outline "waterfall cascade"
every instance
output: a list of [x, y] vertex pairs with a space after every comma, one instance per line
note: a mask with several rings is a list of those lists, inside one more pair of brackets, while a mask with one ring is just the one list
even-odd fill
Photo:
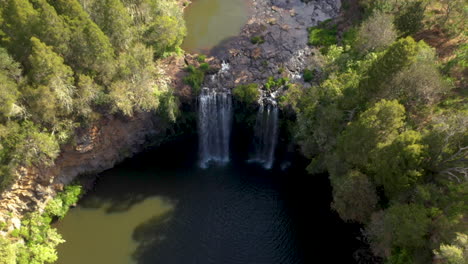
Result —
[[254, 146], [253, 155], [249, 161], [259, 163], [263, 165], [265, 169], [271, 169], [273, 165], [278, 135], [278, 107], [276, 106], [276, 102], [272, 101], [265, 103], [262, 100], [258, 111], [254, 131], [254, 140], [253, 144]]
[[232, 101], [230, 92], [225, 89], [219, 88], [220, 79], [229, 69], [229, 65], [223, 62], [221, 69], [217, 74], [211, 76], [208, 83], [215, 88], [208, 88], [204, 87], [199, 97], [198, 128], [199, 137], [200, 165], [202, 168], [206, 168], [210, 162], [227, 163], [229, 160], [229, 147], [231, 130], [232, 116]]

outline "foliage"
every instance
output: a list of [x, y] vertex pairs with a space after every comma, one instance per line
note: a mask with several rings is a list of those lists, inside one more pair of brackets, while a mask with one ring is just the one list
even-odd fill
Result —
[[196, 58], [199, 63], [204, 63], [206, 59], [206, 55], [201, 54], [196, 57], [198, 58]]
[[337, 211], [341, 218], [346, 221], [355, 221], [363, 223], [367, 222], [370, 218], [371, 214], [376, 210], [378, 198], [376, 193], [375, 188], [366, 175], [363, 174], [358, 171], [350, 171], [349, 173], [337, 180], [337, 182], [333, 185], [337, 187], [333, 191], [333, 199], [332, 208]]
[[393, 17], [389, 15], [382, 12], [376, 12], [365, 20], [359, 28], [357, 32], [357, 40], [356, 47], [361, 53], [365, 53], [375, 51], [380, 51], [385, 49], [395, 41], [397, 34], [393, 24]]
[[412, 35], [420, 31], [423, 27], [423, 21], [425, 14], [425, 7], [423, 1], [414, 1], [410, 2], [404, 6], [403, 10], [400, 11], [395, 18], [395, 25], [398, 30], [403, 36], [407, 36]]
[[205, 73], [202, 69], [194, 67], [193, 65], [189, 65], [186, 69], [186, 70], [189, 74], [183, 78], [184, 83], [191, 86], [193, 94], [197, 96], [201, 93], [201, 86], [203, 82], [205, 77]]
[[233, 96], [239, 101], [246, 104], [253, 104], [259, 100], [260, 94], [258, 84], [254, 83], [249, 84], [241, 85], [240, 85], [236, 87], [232, 90]]
[[266, 90], [270, 91], [271, 90], [275, 90], [286, 85], [288, 85], [289, 81], [289, 79], [285, 77], [283, 77], [276, 79], [274, 77], [270, 76], [264, 86]]
[[337, 31], [336, 27], [329, 29], [318, 27], [312, 27], [308, 29], [309, 35], [309, 39], [308, 41], [309, 45], [316, 46], [329, 46], [337, 43]]
[[13, 243], [7, 238], [0, 236], [0, 264], [16, 264], [16, 253], [18, 245]]
[[305, 69], [303, 72], [303, 78], [305, 82], [311, 82], [314, 78], [314, 71], [313, 71], [309, 69]]
[[80, 185], [70, 185], [66, 186], [64, 190], [56, 195], [56, 196], [53, 200], [49, 201], [45, 209], [45, 215], [53, 217], [63, 218], [66, 214], [71, 206], [75, 204], [78, 200], [82, 192], [82, 189]]
[[[435, 255], [445, 264], [452, 256], [456, 264], [464, 255], [462, 247], [454, 242], [458, 233], [466, 232], [467, 177], [468, 171], [466, 164], [468, 149], [466, 94], [461, 89], [451, 90], [454, 85], [462, 88], [464, 65], [464, 45], [460, 45], [448, 62], [442, 67], [435, 50], [423, 41], [416, 42], [410, 35], [417, 33], [419, 38], [442, 25], [440, 18], [449, 13], [446, 8], [449, 1], [415, 0], [359, 0], [366, 10], [365, 19], [357, 29], [357, 33], [348, 40], [343, 37], [340, 45], [328, 45], [318, 83], [309, 88], [291, 86], [280, 98], [280, 106], [295, 112], [297, 120], [294, 126], [295, 138], [305, 156], [312, 160], [307, 168], [310, 173], [328, 172], [333, 191], [332, 207], [344, 220], [364, 223], [365, 234], [374, 253], [383, 258], [385, 263], [430, 263]], [[451, 21], [456, 21], [464, 16], [459, 12]], [[433, 17], [429, 16], [430, 10], [438, 10]], [[458, 1], [453, 1], [453, 6], [462, 6]], [[319, 28], [330, 28], [329, 24]], [[393, 27], [398, 28], [398, 35]]]
[[468, 259], [468, 236], [465, 234], [457, 233], [455, 239], [451, 245], [442, 244], [438, 250], [435, 250], [434, 254], [445, 262], [443, 263], [452, 264], [465, 264]]
[[[20, 166], [50, 166], [58, 154], [60, 144], [69, 143], [77, 127], [89, 125], [100, 117], [115, 113], [131, 116], [138, 112], [153, 111], [159, 114], [167, 114], [157, 110], [162, 96], [165, 101], [167, 90], [164, 84], [164, 72], [154, 59], [154, 54], [158, 58], [177, 49], [185, 34], [185, 28], [182, 11], [176, 1], [144, 0], [140, 1], [122, 0], [53, 0], [2, 0], [0, 13], [0, 189], [7, 188], [15, 178], [15, 170]], [[169, 99], [166, 106], [171, 116], [176, 112], [174, 100]]]
[[263, 44], [265, 41], [264, 37], [262, 36], [252, 36], [250, 40], [252, 44]]

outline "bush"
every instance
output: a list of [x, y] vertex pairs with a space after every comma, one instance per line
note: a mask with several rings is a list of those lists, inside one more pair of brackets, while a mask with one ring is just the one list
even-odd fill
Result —
[[305, 82], [310, 82], [312, 81], [314, 77], [314, 73], [313, 71], [308, 69], [304, 69], [303, 74], [303, 78]]
[[55, 217], [62, 218], [65, 216], [69, 209], [72, 205], [76, 204], [82, 192], [82, 189], [80, 185], [71, 185], [64, 188], [63, 192], [58, 193], [56, 197], [48, 203], [45, 209], [45, 214], [51, 218]]
[[263, 36], [253, 36], [251, 39], [251, 43], [254, 44], [262, 44], [266, 41], [265, 40]]
[[289, 78], [284, 77], [276, 79], [273, 79], [275, 78], [271, 76], [271, 78], [270, 76], [264, 86], [267, 89], [265, 90], [270, 90], [272, 89], [281, 87], [289, 84]]
[[205, 72], [199, 68], [195, 68], [193, 65], [189, 65], [186, 69], [188, 73], [188, 75], [183, 78], [184, 83], [191, 86], [192, 87], [192, 91], [195, 95], [199, 95], [201, 91], [201, 87], [203, 83], [205, 75]]
[[316, 27], [312, 27], [308, 29], [309, 35], [309, 39], [308, 44], [314, 46], [328, 46], [332, 45], [337, 44], [337, 30], [336, 26], [335, 26], [330, 29]]
[[201, 63], [205, 62], [206, 58], [206, 56], [202, 54], [201, 54], [197, 56], [197, 60], [200, 64]]
[[258, 84], [254, 83], [249, 84], [241, 85], [240, 85], [234, 88], [232, 92], [233, 92], [234, 97], [239, 101], [246, 104], [252, 104], [256, 102], [259, 99], [260, 93], [258, 89]]

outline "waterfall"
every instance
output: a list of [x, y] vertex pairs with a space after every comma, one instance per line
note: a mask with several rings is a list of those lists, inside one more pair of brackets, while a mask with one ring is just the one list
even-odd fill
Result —
[[272, 103], [267, 104], [261, 103], [259, 109], [257, 113], [256, 121], [254, 131], [254, 149], [252, 158], [248, 161], [259, 163], [263, 165], [265, 169], [271, 169], [273, 165], [276, 146], [277, 142], [278, 132], [278, 109], [276, 105]]
[[229, 161], [229, 146], [231, 129], [232, 107], [231, 95], [226, 92], [219, 92], [205, 88], [204, 88], [199, 98], [199, 132], [200, 165], [203, 169], [207, 167], [210, 161], [225, 163]]

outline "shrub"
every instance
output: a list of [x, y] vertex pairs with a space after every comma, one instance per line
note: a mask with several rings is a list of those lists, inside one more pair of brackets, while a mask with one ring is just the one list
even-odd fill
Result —
[[205, 74], [206, 73], [202, 70], [193, 66], [194, 65], [190, 65], [185, 69], [188, 73], [188, 75], [183, 78], [184, 83], [191, 86], [193, 91], [194, 95], [199, 95], [201, 91], [201, 86], [204, 80]]
[[196, 57], [198, 58], [196, 58], [199, 63], [201, 63], [205, 62], [206, 58], [206, 56], [202, 54], [201, 54]]
[[305, 82], [310, 82], [312, 81], [314, 77], [314, 73], [313, 71], [308, 69], [304, 69], [303, 74], [303, 78]]
[[316, 27], [312, 27], [308, 29], [309, 35], [309, 42], [308, 40], [309, 45], [316, 46], [328, 46], [333, 45], [337, 43], [337, 30], [336, 26], [335, 26], [330, 29]]
[[255, 103], [258, 99], [260, 95], [258, 88], [258, 84], [254, 83], [249, 84], [241, 85], [240, 85], [234, 88], [233, 90], [233, 94], [236, 99], [242, 103], [251, 104]]
[[262, 44], [266, 41], [265, 40], [263, 36], [253, 36], [251, 39], [251, 43], [254, 44]]

